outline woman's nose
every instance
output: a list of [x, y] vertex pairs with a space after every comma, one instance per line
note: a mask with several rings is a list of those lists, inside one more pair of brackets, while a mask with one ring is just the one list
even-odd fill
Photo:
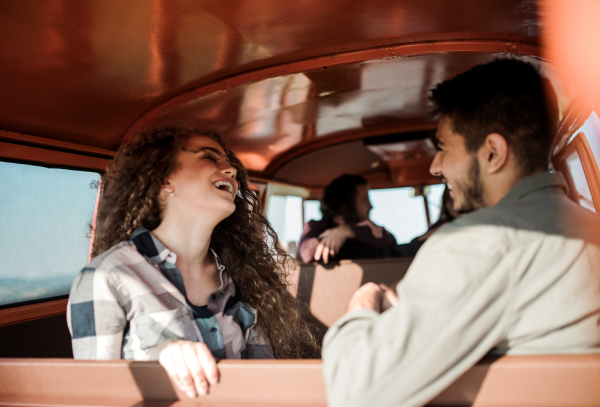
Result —
[[225, 158], [221, 158], [221, 168], [220, 170], [224, 173], [228, 175], [233, 179], [235, 179], [237, 174], [237, 170], [232, 165], [227, 162]]

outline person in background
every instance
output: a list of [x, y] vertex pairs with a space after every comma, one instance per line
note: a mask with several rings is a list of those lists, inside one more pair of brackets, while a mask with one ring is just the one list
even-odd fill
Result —
[[308, 222], [299, 241], [298, 250], [299, 255], [304, 263], [322, 260], [326, 265], [330, 258], [334, 257], [338, 260], [352, 258], [374, 258], [387, 256], [396, 244], [394, 236], [382, 227], [374, 224], [369, 218], [369, 214], [372, 208], [368, 195], [369, 185], [366, 179], [356, 175], [343, 174], [326, 187], [321, 202], [321, 211], [323, 216], [321, 220]]
[[158, 360], [176, 384], [190, 397], [207, 393], [209, 384], [218, 382], [217, 359], [260, 359], [313, 357], [318, 348], [308, 325], [303, 321], [300, 305], [288, 290], [286, 255], [277, 245], [277, 236], [262, 213], [259, 202], [249, 188], [247, 171], [217, 133], [202, 130], [170, 127], [138, 133], [131, 142], [122, 147], [102, 178], [91, 263], [76, 276], [71, 289], [67, 311], [67, 321], [72, 337], [73, 354], [76, 359], [106, 359]]
[[436, 139], [438, 150], [429, 170], [433, 175], [442, 177], [454, 201], [454, 210], [464, 215], [434, 233], [421, 248], [395, 291], [370, 283], [357, 290], [350, 302], [347, 313], [329, 328], [323, 343], [323, 375], [326, 383], [329, 406], [424, 406], [489, 353], [497, 355], [600, 353], [600, 217], [570, 200], [563, 174], [550, 172], [550, 159], [556, 132], [558, 103], [550, 82], [533, 65], [514, 59], [502, 59], [474, 68], [440, 84], [432, 92], [431, 99], [439, 121]]
[[450, 194], [450, 190], [446, 187], [442, 195], [442, 199], [440, 207], [440, 211], [438, 219], [435, 223], [428, 228], [427, 232], [422, 235], [415, 238], [409, 243], [397, 245], [394, 249], [395, 254], [401, 256], [415, 256], [417, 252], [429, 237], [444, 225], [451, 222], [461, 215], [453, 209], [454, 202]]

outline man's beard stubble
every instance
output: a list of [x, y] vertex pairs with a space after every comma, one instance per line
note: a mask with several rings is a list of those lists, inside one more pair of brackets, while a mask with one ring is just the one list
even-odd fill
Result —
[[485, 207], [484, 192], [484, 187], [480, 177], [480, 167], [477, 156], [473, 156], [471, 162], [467, 175], [466, 183], [459, 182], [457, 186], [463, 191], [464, 197], [464, 201], [462, 206], [454, 210], [458, 213], [463, 214], [468, 213]]

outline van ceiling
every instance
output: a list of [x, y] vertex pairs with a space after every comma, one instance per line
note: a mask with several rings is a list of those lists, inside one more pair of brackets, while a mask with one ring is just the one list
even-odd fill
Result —
[[[225, 2], [186, 0], [127, 1], [109, 0], [87, 2], [78, 0], [0, 1], [0, 90], [0, 130], [114, 150], [138, 130], [164, 124], [203, 126], [218, 130], [255, 176], [271, 177], [287, 173], [293, 160], [321, 148], [387, 134], [431, 129], [433, 125], [426, 120], [428, 90], [438, 82], [495, 57], [511, 56], [537, 62], [554, 79], [553, 68], [541, 59], [539, 7], [534, 0], [416, 0], [326, 1], [234, 0]], [[553, 80], [563, 109], [573, 97], [573, 86]], [[358, 162], [369, 161], [368, 150]]]

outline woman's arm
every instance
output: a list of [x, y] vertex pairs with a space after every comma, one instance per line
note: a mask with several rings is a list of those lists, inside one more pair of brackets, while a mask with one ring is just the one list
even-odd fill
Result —
[[[355, 235], [352, 239], [378, 249], [383, 249], [390, 248], [396, 245], [396, 241], [393, 235], [382, 227], [375, 225], [369, 220], [352, 226]], [[381, 229], [381, 237], [377, 237], [373, 232], [373, 227]]]
[[101, 271], [91, 267], [85, 267], [76, 277], [72, 285], [67, 310], [67, 322], [72, 338], [73, 355], [75, 359], [102, 360], [121, 359], [123, 335], [127, 321], [126, 316], [116, 297], [114, 288], [107, 279], [105, 274]]

